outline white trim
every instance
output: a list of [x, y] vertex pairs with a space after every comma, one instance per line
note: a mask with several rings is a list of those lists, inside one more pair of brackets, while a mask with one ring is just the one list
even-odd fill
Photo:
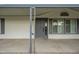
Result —
[[70, 34], [72, 30], [72, 20], [70, 18]]
[[79, 7], [79, 4], [0, 4], [0, 7], [11, 7], [9, 8], [16, 7], [23, 7], [21, 8], [26, 7]]
[[76, 19], [76, 34], [77, 32], [77, 17]]
[[48, 19], [48, 35], [49, 33], [49, 17]]
[[36, 8], [34, 6], [34, 39], [35, 37], [35, 25], [36, 19], [35, 21], [36, 17]]

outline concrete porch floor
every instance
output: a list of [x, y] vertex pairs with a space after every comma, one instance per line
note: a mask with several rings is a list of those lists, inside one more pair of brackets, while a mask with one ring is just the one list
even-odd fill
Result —
[[51, 40], [36, 40], [35, 43], [35, 52], [38, 53], [57, 53], [55, 54], [60, 53], [66, 53], [64, 54], [68, 53], [66, 54], [74, 53], [78, 54], [79, 52], [79, 40], [77, 39], [69, 39], [71, 40], [66, 39], [68, 40], [64, 39], [65, 40], [61, 39], [57, 40], [58, 39], [54, 40], [53, 40], [49, 39]]
[[[78, 55], [79, 51], [79, 40], [78, 39], [74, 39], [68, 40], [69, 39], [65, 40], [67, 39], [61, 40], [63, 39], [55, 40], [51, 39], [53, 40], [50, 39], [50, 40], [41, 39], [35, 39], [35, 43], [34, 45], [34, 40], [32, 41], [33, 47], [32, 46], [33, 53], [77, 53]], [[4, 40], [0, 40], [0, 53], [29, 53], [29, 40], [27, 39], [18, 39], [20, 40], [16, 39], [11, 39], [13, 40], [7, 39], [2, 39]]]

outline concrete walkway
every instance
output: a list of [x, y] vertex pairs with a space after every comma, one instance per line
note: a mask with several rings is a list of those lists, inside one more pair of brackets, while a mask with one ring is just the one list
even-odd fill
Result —
[[[77, 39], [78, 40], [73, 39], [75, 40], [65, 40], [67, 39], [63, 40], [59, 39], [60, 40], [49, 40], [39, 39], [35, 39], [35, 45], [34, 43], [34, 39], [32, 43], [33, 43], [33, 48], [32, 46], [33, 53], [79, 53], [79, 40]], [[4, 40], [0, 40], [0, 53], [29, 53], [29, 40], [27, 39], [20, 39], [19, 40], [15, 39], [17, 40], [13, 39], [15, 40], [5, 39]]]

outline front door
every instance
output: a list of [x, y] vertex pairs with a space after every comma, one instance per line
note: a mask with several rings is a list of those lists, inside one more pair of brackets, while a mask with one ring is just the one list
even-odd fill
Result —
[[35, 29], [35, 37], [38, 38], [42, 38], [46, 39], [48, 36], [48, 25], [47, 18], [36, 18]]

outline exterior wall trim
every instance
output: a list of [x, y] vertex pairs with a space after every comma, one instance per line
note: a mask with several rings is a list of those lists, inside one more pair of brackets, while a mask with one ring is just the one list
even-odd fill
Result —
[[17, 8], [22, 7], [79, 7], [79, 4], [0, 4], [0, 8], [3, 7], [1, 8], [6, 7], [4, 8], [8, 7], [12, 8], [13, 7], [19, 7]]

